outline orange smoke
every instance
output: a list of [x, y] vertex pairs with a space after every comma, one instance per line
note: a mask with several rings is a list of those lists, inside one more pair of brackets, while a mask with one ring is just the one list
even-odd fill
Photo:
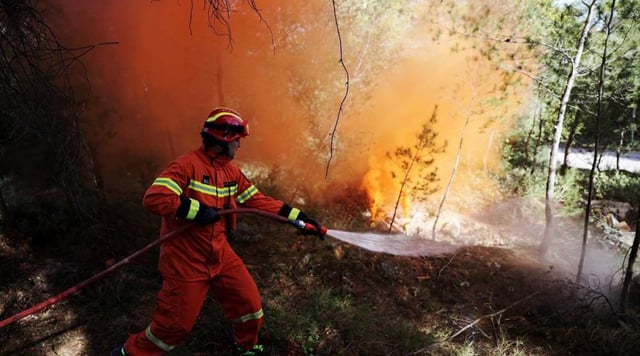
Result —
[[[497, 189], [489, 178], [490, 173], [499, 169], [499, 149], [500, 135], [509, 125], [507, 118], [512, 117], [522, 107], [516, 101], [524, 95], [523, 89], [514, 88], [503, 106], [490, 106], [485, 103], [491, 98], [497, 96], [501, 78], [490, 62], [479, 59], [472, 60], [463, 55], [452, 55], [445, 45], [430, 44], [397, 66], [403, 69], [380, 79], [380, 84], [373, 93], [372, 106], [359, 117], [352, 119], [351, 124], [355, 125], [369, 123], [370, 140], [373, 144], [366, 159], [368, 166], [362, 182], [371, 200], [370, 209], [373, 221], [382, 221], [394, 208], [400, 192], [402, 180], [406, 171], [399, 168], [388, 156], [399, 147], [412, 147], [417, 141], [418, 132], [438, 105], [435, 127], [437, 144], [447, 143], [446, 151], [433, 156], [438, 174], [437, 190], [429, 200], [438, 202], [455, 168], [452, 188], [448, 193], [449, 200], [456, 198], [463, 201], [471, 195], [490, 194]], [[408, 216], [417, 199], [405, 188], [400, 200], [401, 211]], [[458, 164], [454, 167], [461, 137], [463, 142], [459, 155]], [[419, 173], [414, 166], [410, 179], [416, 180]]]
[[[470, 60], [470, 53], [449, 51], [452, 38], [431, 41], [427, 22], [402, 39], [410, 50], [405, 54], [397, 54], [377, 78], [363, 77], [374, 49], [354, 48], [345, 43], [344, 62], [353, 75], [349, 93], [339, 124], [328, 179], [324, 173], [329, 156], [329, 137], [344, 90], [344, 74], [339, 64], [338, 41], [331, 4], [320, 2], [269, 1], [260, 4], [260, 10], [269, 27], [242, 1], [230, 21], [233, 42], [209, 28], [207, 13], [203, 8], [185, 3], [166, 1], [121, 1], [116, 5], [109, 1], [49, 0], [56, 8], [49, 13], [61, 24], [63, 42], [70, 47], [116, 40], [118, 45], [98, 47], [84, 57], [90, 84], [80, 99], [84, 108], [82, 115], [106, 190], [125, 192], [127, 187], [143, 187], [175, 156], [199, 145], [199, 131], [206, 115], [214, 106], [223, 105], [237, 109], [251, 124], [251, 136], [244, 140], [237, 159], [248, 166], [259, 166], [283, 175], [278, 182], [287, 199], [296, 199], [299, 186], [308, 188], [307, 198], [320, 200], [334, 195], [335, 187], [364, 186], [368, 191], [373, 218], [383, 216], [396, 202], [401, 182], [391, 174], [392, 167], [386, 156], [398, 147], [411, 145], [424, 122], [438, 105], [437, 140], [450, 142], [447, 152], [435, 158], [442, 179], [446, 179], [451, 171], [459, 137], [467, 112], [478, 112], [499, 79], [494, 70], [481, 60]], [[496, 167], [500, 125], [487, 125], [484, 116], [475, 114], [467, 132], [455, 186], [487, 181], [485, 173]], [[402, 214], [408, 214], [412, 201], [409, 195], [401, 201]], [[511, 112], [518, 107], [510, 98]], [[342, 27], [343, 35], [354, 29]], [[360, 84], [374, 82], [370, 88]]]

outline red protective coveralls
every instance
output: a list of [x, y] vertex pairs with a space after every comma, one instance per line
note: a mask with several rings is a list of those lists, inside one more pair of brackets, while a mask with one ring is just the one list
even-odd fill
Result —
[[[258, 332], [262, 323], [263, 314], [260, 296], [256, 285], [242, 261], [231, 248], [227, 240], [227, 231], [235, 222], [233, 216], [225, 216], [215, 223], [203, 227], [195, 226], [172, 238], [160, 247], [159, 270], [163, 278], [163, 284], [157, 296], [157, 304], [151, 324], [145, 330], [129, 336], [124, 346], [128, 355], [163, 355], [185, 339], [193, 327], [209, 290], [221, 305], [226, 315], [232, 322], [235, 341], [240, 347], [249, 348], [257, 343]], [[176, 212], [181, 203], [181, 195], [219, 209], [228, 209], [240, 206], [259, 209], [272, 213], [282, 213], [283, 202], [264, 195], [249, 181], [227, 156], [213, 156], [205, 151], [203, 146], [177, 158], [156, 179], [146, 192], [143, 199], [143, 206], [149, 211], [162, 216], [161, 235], [167, 234], [183, 224], [190, 223], [187, 219], [176, 218]], [[289, 217], [295, 219], [299, 209], [292, 209]]]

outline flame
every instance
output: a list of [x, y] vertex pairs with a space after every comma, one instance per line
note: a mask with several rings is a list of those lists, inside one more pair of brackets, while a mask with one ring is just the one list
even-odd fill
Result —
[[411, 207], [410, 199], [409, 199], [407, 194], [406, 193], [401, 196], [399, 204], [401, 209], [402, 215], [405, 217], [409, 216], [409, 214]]
[[[384, 211], [382, 208], [384, 201], [382, 188], [380, 182], [380, 178], [382, 174], [381, 169], [370, 169], [365, 175], [363, 179], [363, 186], [367, 194], [369, 202], [369, 211], [371, 216], [371, 220], [375, 222], [381, 221], [384, 216]], [[374, 156], [370, 157], [370, 161], [375, 160]]]
[[[411, 200], [407, 195], [406, 190], [401, 193], [401, 184], [400, 177], [394, 176], [392, 169], [392, 164], [387, 160], [381, 160], [375, 155], [370, 155], [369, 160], [370, 169], [365, 173], [362, 181], [362, 185], [367, 194], [369, 205], [369, 211], [372, 222], [385, 222], [388, 216], [396, 207], [396, 201], [398, 210], [395, 218], [408, 216], [411, 206]], [[399, 193], [401, 195], [398, 200]]]
[[[391, 210], [392, 213], [400, 191], [400, 185], [391, 172], [390, 164], [384, 160], [381, 160], [376, 154], [369, 156], [369, 169], [365, 174], [362, 180], [362, 186], [366, 192], [369, 203], [369, 210], [372, 222], [384, 222]], [[398, 205], [402, 214], [406, 215], [409, 210], [409, 201], [403, 193]]]

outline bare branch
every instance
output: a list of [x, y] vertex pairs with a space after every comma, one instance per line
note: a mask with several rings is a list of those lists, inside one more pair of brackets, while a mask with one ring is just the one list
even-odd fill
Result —
[[[204, 7], [207, 12], [209, 21], [209, 26], [217, 35], [226, 36], [228, 39], [228, 46], [233, 48], [233, 39], [231, 33], [231, 26], [229, 22], [232, 14], [236, 12], [234, 5], [227, 0], [204, 0]], [[270, 33], [271, 43], [274, 53], [275, 51], [275, 42], [272, 28], [262, 15], [262, 14], [254, 0], [247, 0], [249, 7], [258, 15], [260, 22], [264, 24], [269, 32]], [[190, 33], [192, 33], [192, 23], [194, 7], [193, 2], [195, 0], [191, 0], [191, 4], [189, 26]], [[216, 23], [220, 23], [225, 28], [225, 32], [218, 32], [216, 25]]]
[[344, 63], [343, 56], [343, 52], [342, 39], [340, 31], [336, 8], [335, 0], [332, 1], [337, 34], [338, 35], [340, 56], [339, 62], [344, 70], [346, 76], [345, 87], [345, 92], [343, 97], [340, 103], [334, 126], [330, 134], [330, 148], [329, 157], [326, 168], [325, 173], [325, 178], [328, 177], [330, 165], [333, 157], [334, 147], [334, 142], [336, 135], [337, 128], [343, 109], [344, 104], [348, 96], [349, 90], [349, 73]]
[[463, 251], [461, 248], [459, 251], [452, 256], [451, 257], [447, 263], [438, 271], [438, 277], [440, 277], [443, 271], [451, 264], [455, 257], [456, 257], [462, 253]]
[[488, 318], [492, 318], [496, 316], [500, 315], [517, 305], [542, 293], [546, 291], [551, 288], [546, 288], [526, 296], [525, 297], [514, 302], [506, 307], [499, 310], [493, 313], [481, 316], [454, 333], [443, 340], [437, 342], [426, 347], [411, 353], [413, 355], [422, 353], [433, 347], [453, 339], [467, 330], [473, 327], [481, 321]]

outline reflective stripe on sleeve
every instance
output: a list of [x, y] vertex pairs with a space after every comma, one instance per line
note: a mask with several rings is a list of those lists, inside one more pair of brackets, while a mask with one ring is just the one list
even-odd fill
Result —
[[178, 184], [176, 182], [169, 178], [163, 177], [158, 177], [160, 178], [156, 178], [152, 184], [152, 186], [161, 186], [166, 188], [178, 195], [182, 195], [182, 190]]
[[200, 208], [200, 202], [194, 199], [190, 198], [189, 197], [190, 202], [189, 211], [187, 212], [186, 219], [191, 220], [195, 219], [195, 217]]
[[236, 198], [236, 202], [240, 204], [243, 204], [257, 193], [259, 192], [256, 186], [252, 185], [243, 192]]
[[172, 350], [177, 346], [175, 345], [169, 345], [164, 342], [152, 334], [150, 327], [149, 325], [146, 329], [145, 334], [148, 339], [159, 348], [166, 352], [170, 352]]
[[232, 322], [237, 324], [242, 323], [244, 323], [250, 320], [261, 319], [264, 315], [262, 308], [261, 309], [254, 313], [247, 314], [238, 318], [232, 319]]
[[289, 219], [287, 220], [293, 221], [297, 220], [299, 213], [300, 215], [300, 210], [296, 208], [292, 208], [287, 218]]

